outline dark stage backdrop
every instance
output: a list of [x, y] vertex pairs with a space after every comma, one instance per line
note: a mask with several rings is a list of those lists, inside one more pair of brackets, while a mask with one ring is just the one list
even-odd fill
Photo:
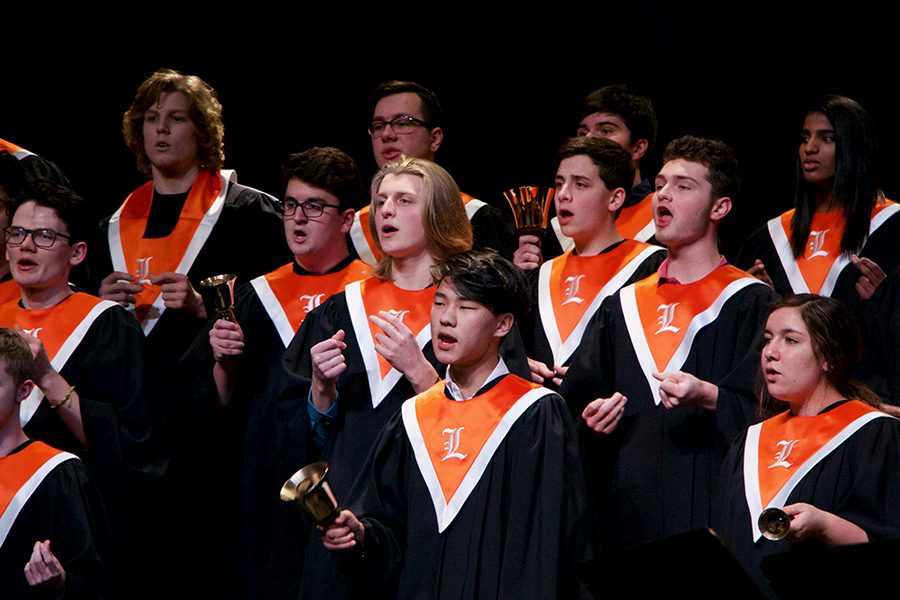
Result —
[[100, 217], [113, 211], [129, 191], [143, 181], [121, 136], [121, 118], [141, 80], [158, 67], [170, 67], [201, 76], [215, 88], [224, 107], [227, 167], [237, 169], [241, 182], [280, 195], [279, 164], [286, 154], [314, 145], [336, 145], [353, 155], [366, 175], [375, 172], [366, 127], [369, 115], [368, 93], [380, 80], [412, 79], [437, 90], [446, 111], [445, 143], [437, 158], [454, 176], [464, 191], [503, 207], [502, 191], [511, 186], [552, 183], [555, 147], [575, 130], [575, 112], [584, 94], [607, 83], [627, 82], [651, 96], [660, 121], [659, 140], [644, 169], [654, 176], [665, 142], [683, 133], [722, 138], [734, 147], [744, 167], [744, 191], [722, 234], [723, 249], [732, 257], [748, 233], [790, 205], [801, 111], [807, 97], [827, 92], [853, 96], [873, 114], [882, 136], [883, 183], [889, 196], [899, 197], [896, 99], [887, 92], [898, 62], [886, 21], [853, 6], [840, 15], [786, 19], [764, 3], [729, 3], [727, 13], [645, 0], [614, 8], [598, 2], [590, 12], [548, 8], [546, 13], [511, 14], [505, 22], [460, 4], [384, 5], [376, 15], [355, 13], [351, 8], [314, 10], [303, 4], [277, 10], [254, 6], [220, 17], [190, 13], [182, 6], [134, 8], [135, 15], [103, 15], [119, 24], [115, 27], [91, 24], [85, 12], [42, 14], [21, 15], [8, 6], [1, 9], [7, 41], [0, 92], [0, 136], [57, 162]]

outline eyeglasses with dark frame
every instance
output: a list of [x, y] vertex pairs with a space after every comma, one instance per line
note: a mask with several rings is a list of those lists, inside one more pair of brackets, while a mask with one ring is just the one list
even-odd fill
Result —
[[70, 244], [72, 239], [71, 235], [62, 233], [49, 228], [27, 229], [16, 226], [10, 226], [3, 229], [3, 234], [6, 244], [10, 246], [17, 246], [22, 244], [30, 234], [34, 245], [39, 248], [48, 249], [52, 247], [58, 237], [65, 238]]
[[383, 134], [386, 127], [390, 126], [394, 133], [398, 135], [408, 135], [418, 126], [424, 127], [428, 129], [432, 129], [431, 124], [425, 121], [409, 115], [400, 115], [388, 121], [382, 120], [375, 120], [370, 123], [368, 130], [369, 135], [374, 138], [380, 138]]
[[302, 203], [292, 199], [286, 199], [281, 204], [282, 214], [286, 217], [290, 217], [294, 215], [298, 207], [306, 218], [316, 218], [322, 215], [326, 207], [339, 209], [341, 205], [329, 204], [319, 200], [308, 200]]

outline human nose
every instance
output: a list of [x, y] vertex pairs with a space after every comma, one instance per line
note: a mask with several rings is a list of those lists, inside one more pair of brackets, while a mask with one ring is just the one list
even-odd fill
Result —
[[25, 231], [23, 241], [18, 245], [22, 248], [27, 249], [31, 251], [37, 251], [37, 246], [34, 240], [34, 232], [29, 231]]
[[659, 186], [655, 193], [657, 201], [669, 201], [671, 198], [670, 188], [667, 183], [666, 185]]
[[308, 221], [308, 218], [305, 211], [303, 204], [298, 204], [291, 218], [298, 223], [304, 223]]
[[801, 145], [801, 149], [804, 154], [816, 154], [819, 150], [819, 146], [817, 141], [812, 136], [808, 140], [804, 141]]
[[571, 193], [570, 186], [566, 183], [557, 186], [555, 197], [561, 202], [571, 200]]
[[766, 342], [763, 348], [762, 354], [765, 361], [769, 362], [777, 360], [778, 354], [778, 350], [774, 340], [770, 340]]
[[383, 216], [392, 216], [395, 212], [395, 206], [392, 200], [388, 198], [383, 202], [379, 208], [379, 213]]
[[396, 139], [396, 135], [397, 135], [391, 122], [385, 122], [384, 126], [381, 131], [381, 139], [389, 139], [391, 140]]
[[441, 325], [448, 326], [454, 326], [456, 321], [455, 314], [453, 310], [449, 307], [443, 307], [439, 315], [439, 321]]

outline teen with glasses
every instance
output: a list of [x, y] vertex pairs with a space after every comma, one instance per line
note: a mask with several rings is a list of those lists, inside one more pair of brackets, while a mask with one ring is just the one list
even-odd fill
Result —
[[[368, 128], [375, 162], [380, 169], [388, 162], [404, 157], [415, 157], [433, 161], [444, 139], [442, 108], [437, 96], [433, 91], [415, 82], [393, 80], [383, 83], [374, 89], [372, 96], [372, 114]], [[511, 259], [514, 248], [514, 242], [511, 215], [465, 193], [461, 193], [467, 216], [471, 223], [475, 248], [492, 248]], [[350, 233], [353, 251], [363, 260], [375, 265], [381, 257], [380, 251], [366, 224], [368, 206], [359, 211]]]
[[143, 337], [135, 319], [116, 303], [74, 290], [68, 283], [71, 270], [85, 259], [87, 251], [84, 201], [70, 190], [43, 183], [27, 191], [4, 232], [12, 274], [21, 291], [20, 300], [0, 305], [0, 326], [19, 330], [36, 358], [33, 372], [34, 390], [21, 404], [18, 413], [27, 436], [81, 457], [98, 486], [110, 516], [123, 587], [129, 590], [142, 563], [142, 548], [146, 540], [146, 493], [153, 479], [161, 474], [164, 464], [153, 444], [150, 414], [143, 385]]

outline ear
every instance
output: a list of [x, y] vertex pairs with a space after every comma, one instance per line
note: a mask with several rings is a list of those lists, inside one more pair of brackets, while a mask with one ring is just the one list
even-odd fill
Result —
[[72, 266], [78, 265], [85, 260], [87, 252], [87, 242], [81, 241], [72, 245], [71, 250], [71, 255], [69, 261]]
[[732, 202], [730, 197], [725, 196], [715, 199], [710, 210], [710, 220], [716, 222], [720, 221], [732, 210]]
[[341, 223], [340, 230], [342, 234], [346, 235], [350, 230], [354, 221], [355, 215], [355, 209], [349, 208], [341, 213]]
[[649, 142], [646, 138], [641, 138], [636, 140], [633, 146], [631, 153], [631, 159], [636, 163], [640, 161], [645, 155], [649, 148]]
[[34, 387], [34, 383], [30, 380], [25, 380], [19, 387], [16, 393], [16, 402], [19, 403], [23, 402], [30, 394]]
[[432, 153], [436, 153], [440, 147], [442, 143], [443, 139], [443, 130], [439, 127], [435, 127], [431, 132], [432, 141], [430, 146]]
[[611, 190], [609, 198], [608, 211], [614, 216], [616, 212], [623, 206], [627, 196], [626, 192], [624, 188], [619, 187]]
[[503, 313], [497, 316], [496, 328], [494, 335], [500, 340], [510, 332], [515, 321], [514, 316], [510, 313]]

